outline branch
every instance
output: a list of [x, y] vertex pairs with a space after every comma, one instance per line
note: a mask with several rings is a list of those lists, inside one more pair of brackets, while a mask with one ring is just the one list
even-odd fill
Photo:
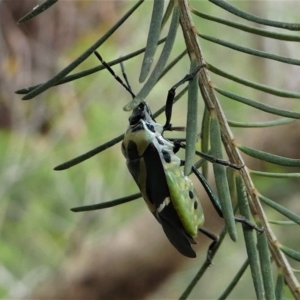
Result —
[[[292, 292], [295, 298], [300, 299], [300, 289], [299, 284], [285, 256], [276, 245], [278, 243], [276, 237], [270, 228], [268, 220], [260, 203], [259, 199], [247, 168], [246, 167], [239, 171], [246, 187], [250, 202], [251, 211], [258, 224], [263, 225], [268, 241], [269, 246], [274, 260], [279, 268], [282, 268], [285, 280]], [[199, 82], [199, 86], [207, 108], [211, 114], [216, 114], [220, 127], [222, 135], [223, 144], [228, 155], [236, 165], [244, 165], [244, 162], [234, 143], [234, 138], [221, 107], [215, 94], [207, 71], [203, 70], [200, 71]], [[180, 23], [190, 58], [197, 61], [198, 65], [205, 63], [200, 46], [197, 40], [196, 29], [191, 18], [188, 4], [186, 0], [178, 0], [178, 2], [180, 13]]]

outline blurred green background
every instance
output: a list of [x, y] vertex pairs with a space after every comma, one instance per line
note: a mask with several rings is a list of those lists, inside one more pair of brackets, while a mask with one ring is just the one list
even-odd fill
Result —
[[[68, 258], [85, 244], [113, 236], [122, 228], [126, 227], [136, 215], [146, 213], [147, 208], [142, 200], [106, 210], [86, 213], [72, 213], [69, 208], [115, 199], [138, 191], [127, 169], [119, 144], [79, 165], [66, 171], [56, 172], [53, 167], [87, 151], [123, 133], [127, 127], [129, 114], [121, 109], [131, 98], [106, 70], [76, 81], [52, 88], [31, 101], [21, 101], [21, 97], [13, 92], [18, 89], [46, 81], [67, 65], [107, 31], [135, 2], [129, 1], [61, 1], [40, 16], [25, 24], [17, 25], [17, 20], [32, 9], [35, 5], [34, 1], [1, 1], [0, 6], [1, 37], [0, 76], [0, 226], [1, 237], [0, 260], [0, 298], [20, 298], [29, 294], [37, 285], [62, 268]], [[201, 40], [201, 44], [207, 61], [236, 75], [281, 88], [299, 91], [299, 71], [294, 67], [241, 54]], [[145, 46], [152, 3], [147, 0], [138, 10], [99, 50], [105, 60], [109, 61]], [[241, 232], [239, 243], [234, 245], [228, 238], [214, 261], [214, 265], [194, 292], [202, 298], [216, 297], [229, 280], [226, 275], [234, 274], [246, 257]], [[297, 58], [299, 54], [299, 46], [295, 43], [286, 43], [254, 36], [194, 17], [196, 25], [203, 33], [246, 46]], [[272, 1], [234, 1], [231, 3], [250, 12], [272, 19], [280, 18], [296, 22], [300, 4], [295, 1]], [[206, 249], [196, 260], [186, 262], [154, 295], [148, 297], [153, 299], [178, 297], [204, 260]], [[147, 100], [154, 111], [164, 104], [168, 89], [189, 71], [188, 57], [186, 57], [158, 83]], [[287, 108], [300, 108], [295, 101], [282, 100], [273, 96], [261, 94], [213, 75], [213, 82], [237, 93]], [[269, 116], [250, 108], [221, 98], [221, 102], [229, 119], [241, 120], [267, 120]], [[298, 199], [297, 183], [269, 181], [258, 179], [257, 183], [261, 189], [269, 189], [271, 196], [278, 195], [283, 199], [290, 199], [290, 206], [294, 208], [292, 199]], [[234, 130], [238, 137], [249, 145], [264, 146], [264, 129]], [[133, 89], [136, 93], [141, 86], [138, 81], [142, 55], [125, 63], [125, 68]], [[226, 18], [227, 13], [207, 2], [192, 0], [190, 4], [201, 10]], [[249, 271], [234, 293], [235, 298], [250, 298], [254, 295], [252, 289], [245, 295], [245, 287], [251, 286]], [[174, 108], [173, 124], [185, 125], [185, 100]], [[182, 34], [179, 28], [173, 58], [185, 48]], [[96, 66], [100, 62], [91, 55], [76, 71]], [[299, 236], [295, 232], [294, 247], [299, 249]], [[153, 225], [159, 235], [161, 230], [153, 218]], [[147, 245], [147, 231], [144, 239], [139, 241]], [[163, 124], [165, 118], [161, 117], [157, 120]], [[120, 75], [120, 68], [116, 65], [115, 69]], [[295, 196], [290, 196], [295, 189]]]

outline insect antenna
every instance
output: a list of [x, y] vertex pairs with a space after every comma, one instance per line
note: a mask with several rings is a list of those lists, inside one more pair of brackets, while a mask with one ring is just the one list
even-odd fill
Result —
[[96, 51], [94, 51], [94, 53], [98, 59], [99, 59], [102, 64], [112, 75], [131, 95], [134, 99], [135, 95], [132, 91], [128, 81], [127, 76], [126, 74], [123, 66], [121, 62], [121, 67], [124, 79], [126, 83], [126, 85], [123, 81], [113, 70], [102, 58], [100, 54]]
[[131, 87], [126, 73], [125, 70], [123, 62], [120, 62], [121, 69], [123, 77], [127, 86], [131, 92], [131, 93], [134, 99], [135, 96], [133, 92], [132, 93], [132, 89]]

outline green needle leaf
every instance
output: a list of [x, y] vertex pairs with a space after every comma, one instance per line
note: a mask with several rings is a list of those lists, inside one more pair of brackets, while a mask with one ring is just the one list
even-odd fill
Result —
[[[201, 129], [201, 151], [207, 154], [210, 146], [210, 135], [209, 137], [210, 131], [210, 114], [207, 108], [205, 107], [203, 114]], [[207, 180], [208, 176], [208, 162], [205, 162], [202, 167], [202, 173], [203, 175]]]
[[285, 118], [275, 120], [262, 122], [240, 122], [236, 121], [228, 120], [228, 124], [232, 127], [249, 128], [256, 128], [269, 127], [283, 125], [295, 122], [295, 119]]
[[300, 225], [300, 216], [289, 210], [277, 203], [266, 197], [262, 195], [259, 195], [259, 199], [267, 205], [274, 209], [286, 217], [299, 225]]
[[286, 255], [295, 260], [299, 262], [300, 262], [300, 252], [296, 251], [295, 250], [290, 248], [283, 245], [280, 245], [279, 247], [281, 251], [285, 253]]
[[[243, 231], [246, 247], [247, 252], [250, 266], [252, 278], [256, 294], [256, 299], [264, 299], [264, 292], [262, 276], [260, 269], [259, 257], [256, 245], [256, 241], [253, 230], [250, 230], [243, 225]], [[240, 176], [237, 176], [236, 180], [236, 184], [238, 197], [239, 210], [242, 216], [250, 220], [251, 215], [248, 201], [244, 185]]]
[[266, 85], [261, 84], [238, 77], [224, 71], [212, 65], [207, 63], [208, 68], [211, 72], [244, 85], [255, 89], [258, 90], [271, 94], [281, 97], [291, 98], [295, 98], [300, 99], [300, 93], [283, 90], [270, 87]]
[[282, 300], [283, 298], [284, 279], [283, 273], [281, 268], [278, 268], [278, 273], [276, 282], [275, 293], [276, 300]]
[[294, 23], [287, 23], [269, 20], [262, 18], [256, 16], [245, 12], [241, 10], [222, 0], [208, 0], [211, 2], [229, 12], [240, 17], [245, 19], [256, 23], [274, 27], [276, 27], [289, 30], [300, 30], [300, 24]]
[[66, 67], [62, 70], [55, 76], [49, 80], [45, 83], [39, 86], [27, 94], [21, 99], [25, 100], [29, 100], [40, 94], [54, 85], [58, 82], [74, 69], [92, 54], [93, 54], [95, 50], [99, 47], [129, 18], [132, 14], [145, 0], [140, 0], [111, 28], [108, 32], [97, 41], [87, 50], [70, 64], [70, 65]]
[[272, 54], [271, 53], [258, 50], [252, 48], [244, 47], [216, 38], [198, 33], [198, 36], [204, 39], [209, 41], [232, 49], [238, 51], [248, 54], [256, 56], [273, 60], [288, 64], [296, 65], [300, 65], [300, 60], [295, 59], [282, 56], [278, 55]]
[[300, 167], [300, 159], [293, 159], [276, 155], [258, 150], [248, 147], [240, 145], [237, 146], [240, 150], [248, 155], [267, 162], [282, 166], [293, 167]]
[[124, 139], [124, 134], [122, 134], [117, 137], [93, 149], [84, 154], [77, 157], [66, 162], [55, 167], [54, 170], [57, 171], [65, 170], [78, 164], [88, 159], [105, 150], [113, 146], [118, 143], [122, 140]]
[[113, 207], [122, 204], [135, 200], [141, 197], [142, 197], [141, 193], [137, 193], [132, 195], [105, 202], [96, 204], [71, 208], [71, 211], [76, 212], [91, 211], [103, 209]]
[[270, 256], [266, 234], [260, 234], [262, 235], [257, 235], [257, 246], [259, 254], [261, 270], [264, 287], [265, 293], [265, 299], [275, 299], [275, 291], [272, 272]]
[[[185, 155], [184, 174], [186, 175], [190, 173], [194, 162], [194, 157], [197, 138], [197, 130], [198, 108], [198, 76], [196, 75], [193, 80], [189, 82], [188, 87], [188, 107], [187, 112], [186, 135], [186, 150]], [[197, 63], [192, 59], [190, 69], [190, 75], [197, 67]]]
[[35, 6], [31, 12], [27, 14], [23, 17], [20, 19], [19, 19], [17, 23], [20, 24], [24, 23], [30, 20], [35, 17], [49, 8], [57, 2], [59, 1], [57, 0], [46, 0], [45, 2], [39, 5]]
[[181, 53], [165, 67], [164, 71], [162, 72], [158, 79], [158, 81], [162, 79], [166, 73], [170, 71], [187, 53], [187, 50], [185, 50]]
[[[227, 226], [228, 233], [232, 240], [235, 241], [237, 240], [237, 234], [235, 221], [232, 206], [228, 183], [226, 170], [224, 166], [219, 164], [213, 164], [213, 167], [216, 185], [221, 206], [226, 226]], [[211, 151], [212, 155], [216, 158], [222, 159], [222, 146], [220, 130], [219, 126], [218, 121], [214, 115], [211, 115], [210, 131]]]
[[174, 7], [174, 0], [170, 0], [168, 4], [167, 8], [163, 17], [163, 19], [161, 23], [161, 30], [162, 30], [170, 17], [173, 9]]
[[274, 178], [298, 178], [300, 177], [300, 173], [277, 173], [265, 172], [249, 170], [250, 174], [251, 174], [263, 177]]
[[[98, 65], [98, 66], [91, 68], [87, 70], [70, 75], [67, 76], [58, 81], [54, 86], [73, 81], [89, 75], [95, 73], [99, 71], [106, 70], [106, 68], [102, 65]], [[136, 56], [144, 52], [146, 48], [144, 47], [131, 53], [114, 60], [107, 63], [110, 67], [111, 66], [118, 64]], [[42, 85], [43, 84], [39, 84], [37, 85], [21, 89], [20, 89], [14, 92], [17, 94], [26, 94], [31, 91]], [[158, 41], [158, 45], [165, 42], [167, 38], [162, 38], [162, 39]]]
[[155, 53], [156, 51], [157, 43], [159, 39], [160, 32], [162, 19], [163, 18], [164, 4], [164, 0], [157, 0], [153, 2], [153, 7], [151, 20], [150, 24], [149, 31], [146, 48], [142, 64], [141, 72], [140, 74], [139, 81], [142, 82], [145, 80], [148, 75], [153, 62]]
[[297, 225], [295, 222], [291, 221], [285, 221], [273, 220], [269, 220], [269, 223], [276, 225], [284, 226]]
[[179, 19], [179, 12], [178, 5], [175, 5], [174, 8], [172, 18], [170, 25], [169, 30], [165, 44], [160, 57], [156, 65], [147, 81], [135, 98], [123, 108], [126, 111], [130, 111], [146, 98], [149, 93], [156, 83], [162, 72], [166, 64], [173, 47], [178, 27]]
[[264, 104], [260, 102], [240, 96], [237, 95], [226, 91], [216, 87], [213, 88], [220, 94], [226, 97], [231, 99], [245, 104], [258, 109], [272, 114], [290, 118], [299, 119], [300, 119], [300, 113], [299, 113], [292, 111], [276, 108], [272, 106]]
[[235, 22], [209, 15], [199, 11], [191, 7], [191, 12], [196, 15], [203, 18], [204, 19], [210, 20], [237, 29], [247, 32], [275, 39], [289, 41], [294, 41], [299, 42], [300, 40], [300, 36], [298, 35], [293, 35], [285, 34], [273, 31], [266, 30], [264, 29], [251, 26]]

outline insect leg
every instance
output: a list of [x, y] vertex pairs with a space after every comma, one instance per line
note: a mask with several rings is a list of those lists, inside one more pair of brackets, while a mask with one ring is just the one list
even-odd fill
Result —
[[222, 219], [223, 217], [223, 215], [221, 207], [219, 201], [218, 197], [212, 189], [209, 184], [205, 178], [199, 171], [195, 166], [192, 166], [192, 170], [193, 172], [201, 183], [213, 205], [218, 214]]
[[209, 247], [207, 253], [207, 257], [206, 259], [211, 265], [212, 261], [212, 253], [215, 249], [217, 245], [217, 243], [219, 239], [220, 238], [206, 229], [204, 228], [199, 228], [198, 230], [212, 240], [212, 242]]
[[[210, 186], [206, 179], [205, 178], [198, 170], [195, 166], [192, 166], [192, 170], [201, 183], [210, 199], [214, 207], [221, 218], [223, 218], [223, 213], [217, 196]], [[247, 226], [248, 228], [253, 229], [261, 233], [264, 231], [260, 228], [254, 224], [244, 217], [242, 216], [235, 217], [235, 221], [243, 224]]]
[[171, 88], [168, 92], [166, 104], [165, 114], [166, 116], [166, 122], [164, 126], [164, 130], [168, 130], [170, 131], [172, 130], [172, 126], [170, 122], [171, 121], [173, 102], [175, 97], [176, 91], [177, 88], [181, 85], [189, 81], [193, 80], [195, 76], [196, 76], [200, 69], [206, 66], [205, 64], [202, 64], [196, 68], [192, 73], [188, 74]]
[[130, 91], [132, 91], [132, 88], [131, 87], [126, 73], [125, 70], [123, 62], [120, 62], [120, 63], [122, 74], [126, 84]]
[[[208, 154], [204, 153], [200, 151], [195, 151], [196, 155], [202, 157], [208, 161], [212, 163], [217, 163], [225, 166], [230, 167], [237, 170], [241, 170], [244, 166], [239, 166], [235, 164], [225, 160], [218, 158], [215, 157]], [[186, 149], [186, 145], [183, 143], [181, 142], [184, 140], [180, 140], [176, 139], [173, 141], [174, 147], [174, 152], [175, 154], [180, 148], [185, 149]], [[176, 152], [175, 151], [176, 149]]]
[[215, 157], [208, 154], [204, 153], [200, 151], [195, 151], [196, 155], [197, 155], [204, 158], [209, 161], [209, 162], [214, 163], [220, 164], [225, 166], [230, 167], [237, 170], [241, 170], [244, 166], [245, 165], [239, 166], [229, 161], [228, 161], [218, 158]]

